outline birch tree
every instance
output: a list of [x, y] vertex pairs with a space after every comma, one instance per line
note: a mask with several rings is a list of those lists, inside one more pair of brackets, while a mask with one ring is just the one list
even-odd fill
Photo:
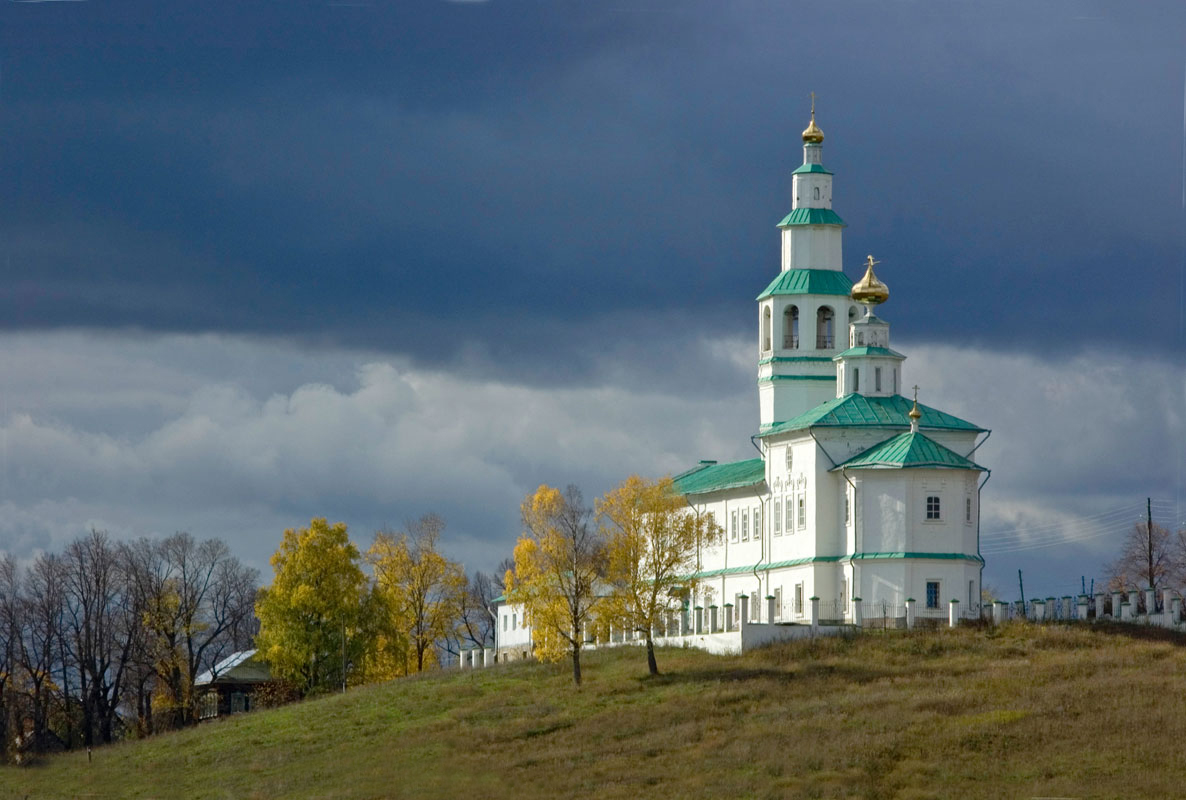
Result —
[[522, 605], [533, 629], [536, 656], [545, 661], [560, 661], [566, 654], [571, 657], [574, 683], [579, 686], [581, 682], [580, 658], [585, 629], [592, 619], [604, 570], [605, 547], [601, 531], [591, 524], [591, 510], [585, 505], [579, 489], [570, 485], [563, 493], [553, 487], [542, 485], [520, 505], [524, 531], [514, 550], [514, 570], [506, 572], [507, 597], [509, 602]]
[[612, 589], [607, 610], [610, 618], [644, 635], [650, 675], [658, 674], [652, 631], [665, 624], [668, 613], [681, 607], [680, 591], [686, 594], [692, 587], [691, 574], [695, 572], [697, 549], [718, 539], [721, 532], [709, 516], [691, 514], [683, 497], [676, 492], [670, 477], [654, 481], [632, 476], [597, 502], [597, 515], [607, 541], [607, 581]]

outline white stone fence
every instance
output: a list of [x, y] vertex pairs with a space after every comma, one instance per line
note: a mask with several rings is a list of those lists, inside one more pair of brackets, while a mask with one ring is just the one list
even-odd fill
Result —
[[1078, 620], [1085, 621], [1114, 621], [1150, 625], [1172, 629], [1186, 629], [1182, 616], [1182, 600], [1173, 590], [1165, 589], [1158, 591], [1151, 588], [1139, 589], [1133, 588], [1123, 592], [1100, 592], [1092, 595], [1034, 598], [1026, 602], [995, 601], [987, 618], [997, 624], [1016, 619], [1025, 619], [1035, 622], [1044, 622]]

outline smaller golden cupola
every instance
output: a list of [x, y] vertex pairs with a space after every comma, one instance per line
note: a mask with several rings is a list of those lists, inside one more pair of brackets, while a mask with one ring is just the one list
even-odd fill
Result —
[[814, 103], [815, 105], [815, 97], [814, 92], [811, 93], [812, 99], [811, 117], [809, 125], [802, 133], [802, 138], [805, 143], [811, 143], [818, 144], [822, 143], [824, 139], [824, 135], [821, 129], [816, 125]]
[[875, 276], [873, 269], [874, 265], [878, 262], [873, 259], [872, 255], [868, 255], [866, 273], [853, 287], [851, 291], [851, 297], [857, 302], [868, 307], [886, 302], [889, 297], [888, 287]]

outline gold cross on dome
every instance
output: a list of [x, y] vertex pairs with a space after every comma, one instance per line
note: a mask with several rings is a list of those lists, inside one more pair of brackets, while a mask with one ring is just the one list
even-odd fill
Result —
[[916, 404], [917, 402], [917, 397], [919, 389], [919, 388], [918, 384], [913, 386], [914, 396], [914, 400]]
[[873, 256], [870, 253], [867, 257], [867, 267], [871, 269], [875, 265], [880, 263], [880, 260], [874, 260]]
[[814, 92], [811, 92], [811, 111], [812, 117], [814, 117], [815, 105], [815, 100], [816, 96]]

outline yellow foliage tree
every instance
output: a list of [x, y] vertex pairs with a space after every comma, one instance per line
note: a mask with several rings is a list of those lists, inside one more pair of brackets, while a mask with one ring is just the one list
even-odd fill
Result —
[[276, 677], [289, 681], [305, 694], [339, 688], [347, 680], [356, 684], [366, 677], [362, 667], [368, 658], [375, 662], [375, 616], [368, 578], [360, 568], [361, 554], [350, 540], [345, 523], [328, 524], [325, 518], [314, 518], [307, 529], [286, 529], [281, 545], [270, 560], [276, 574], [271, 586], [261, 590], [255, 609], [261, 626], [255, 643]]
[[682, 599], [690, 594], [700, 548], [717, 540], [722, 533], [710, 515], [693, 514], [682, 496], [676, 492], [670, 477], [654, 481], [632, 476], [597, 502], [597, 513], [607, 541], [607, 580], [612, 590], [605, 610], [611, 619], [645, 635], [649, 674], [658, 674], [651, 631], [666, 624], [667, 614], [681, 607]]
[[507, 600], [524, 607], [535, 638], [535, 654], [543, 661], [559, 661], [567, 654], [571, 656], [574, 682], [579, 686], [581, 682], [580, 656], [587, 625], [591, 622], [604, 565], [604, 543], [599, 530], [590, 524], [590, 509], [585, 506], [580, 491], [573, 485], [564, 491], [542, 484], [537, 491], [527, 497], [520, 507], [524, 530], [514, 550], [514, 570], [506, 572]]
[[428, 514], [410, 525], [399, 537], [387, 532], [378, 532], [367, 555], [375, 573], [378, 590], [391, 610], [396, 628], [407, 637], [409, 661], [406, 667], [409, 672], [414, 658], [415, 671], [420, 672], [436, 663], [435, 646], [451, 634], [461, 618], [464, 594], [467, 588], [467, 577], [461, 565], [444, 557], [437, 549], [439, 537], [444, 528], [444, 521], [436, 514]]

